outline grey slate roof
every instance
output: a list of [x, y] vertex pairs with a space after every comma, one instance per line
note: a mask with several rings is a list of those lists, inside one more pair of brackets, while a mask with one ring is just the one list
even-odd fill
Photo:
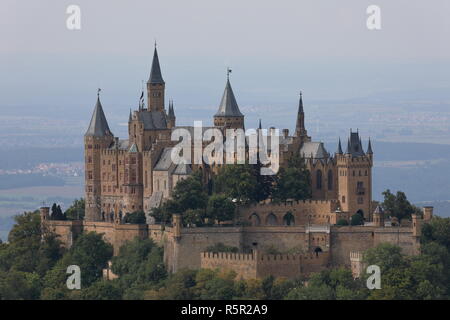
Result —
[[117, 147], [116, 145], [116, 141], [115, 140], [109, 148], [111, 149], [128, 150], [129, 150], [129, 140], [119, 140], [117, 143]]
[[154, 53], [151, 70], [150, 75], [148, 82], [148, 83], [155, 84], [163, 84], [165, 83], [162, 77], [157, 50], [155, 45]]
[[379, 205], [377, 205], [376, 210], [375, 208], [374, 213], [378, 213], [379, 214], [384, 213], [384, 212], [383, 208]]
[[371, 143], [370, 137], [369, 139], [368, 145], [367, 154], [373, 154]]
[[243, 115], [240, 111], [237, 103], [229, 80], [227, 80], [226, 86], [221, 100], [219, 108], [216, 114], [214, 115], [217, 117], [243, 117]]
[[339, 137], [338, 148], [336, 152], [337, 154], [341, 154], [343, 153], [341, 143], [341, 141]]
[[90, 124], [86, 133], [85, 132], [85, 136], [89, 136], [102, 137], [108, 135], [112, 135], [107, 122], [99, 97], [98, 97], [90, 123]]
[[145, 110], [137, 112], [137, 116], [139, 120], [143, 122], [144, 126], [144, 130], [165, 129], [167, 128], [167, 121], [166, 116], [164, 111], [150, 111]]
[[325, 148], [322, 142], [305, 142], [301, 148], [300, 151], [300, 155], [305, 158], [311, 158], [311, 156], [315, 159], [324, 159], [328, 157], [328, 153]]
[[192, 172], [191, 166], [188, 164], [178, 164], [175, 169], [173, 173], [173, 174], [178, 175], [190, 175]]
[[350, 132], [350, 137], [348, 141], [348, 144], [346, 152], [347, 154], [351, 154], [353, 156], [360, 156], [364, 155], [364, 153], [362, 145], [361, 140], [359, 137], [359, 133], [357, 132]]
[[162, 152], [161, 156], [158, 161], [154, 168], [154, 171], [166, 171], [171, 169], [174, 165], [171, 158], [171, 153], [173, 148], [164, 148], [163, 152]]
[[175, 115], [173, 107], [173, 101], [170, 101], [169, 103], [169, 107], [168, 116], [170, 119], [174, 119], [175, 117]]
[[129, 152], [131, 153], [135, 153], [139, 152], [136, 144], [134, 142], [133, 145], [130, 147]]

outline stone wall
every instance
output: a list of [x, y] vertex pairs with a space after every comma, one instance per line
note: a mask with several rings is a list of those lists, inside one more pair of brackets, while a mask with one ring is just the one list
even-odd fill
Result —
[[258, 250], [250, 254], [234, 253], [227, 253], [221, 252], [217, 253], [205, 252], [200, 253], [201, 263], [201, 268], [217, 269], [224, 270], [234, 270], [237, 274], [237, 279], [243, 278], [244, 279], [264, 278], [270, 275], [276, 277], [295, 278], [303, 274], [308, 274], [312, 272], [318, 272], [329, 266], [329, 253], [309, 254], [282, 254], [274, 255], [260, 254]]

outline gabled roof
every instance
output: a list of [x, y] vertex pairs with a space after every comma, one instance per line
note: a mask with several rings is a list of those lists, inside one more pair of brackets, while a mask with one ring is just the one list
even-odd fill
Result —
[[137, 112], [137, 114], [138, 120], [143, 122], [144, 126], [144, 130], [161, 129], [166, 129], [167, 127], [167, 121], [166, 116], [164, 111], [151, 111], [143, 110], [145, 111], [141, 111]]
[[243, 117], [243, 115], [240, 111], [233, 92], [229, 79], [228, 78], [226, 85], [220, 104], [219, 108], [216, 114], [215, 113], [215, 117]]
[[163, 84], [165, 83], [162, 77], [157, 50], [155, 45], [154, 53], [151, 70], [150, 75], [148, 82], [148, 83], [155, 84]]
[[300, 150], [300, 155], [305, 158], [322, 159], [328, 158], [328, 153], [325, 148], [323, 142], [305, 142], [302, 146]]
[[112, 135], [107, 122], [99, 97], [97, 97], [97, 100], [92, 117], [87, 131], [84, 136], [90, 136], [101, 137], [109, 135], [110, 136]]
[[171, 154], [173, 148], [164, 148], [163, 152], [162, 152], [161, 156], [156, 164], [154, 168], [154, 171], [166, 171], [170, 169], [174, 165], [172, 161]]
[[192, 172], [191, 166], [188, 164], [187, 164], [181, 163], [183, 164], [178, 164], [175, 169], [173, 173], [175, 175], [190, 175]]
[[137, 146], [134, 142], [133, 145], [130, 147], [129, 152], [132, 153], [137, 153], [138, 151], [138, 150]]

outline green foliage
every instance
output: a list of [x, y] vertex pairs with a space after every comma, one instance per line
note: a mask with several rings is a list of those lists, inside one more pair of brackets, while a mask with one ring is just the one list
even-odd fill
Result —
[[66, 220], [66, 216], [64, 215], [60, 206], [55, 203], [54, 202], [51, 208], [50, 219], [53, 220]]
[[276, 177], [276, 181], [273, 193], [273, 199], [276, 201], [284, 201], [288, 199], [299, 200], [303, 200], [311, 198], [311, 186], [310, 173], [305, 164], [304, 160], [298, 156], [294, 156], [289, 160], [287, 168], [280, 168], [280, 169]]
[[[189, 177], [178, 182], [175, 187], [172, 194], [172, 198], [167, 201], [159, 208], [152, 209], [151, 214], [157, 222], [166, 223], [170, 223], [172, 218], [172, 214], [177, 213], [182, 215], [189, 211], [187, 219], [184, 223], [192, 223], [202, 221], [202, 223], [205, 216], [204, 212], [206, 209], [208, 198], [207, 194], [203, 187], [202, 178], [200, 173], [197, 173]], [[194, 212], [199, 215], [196, 216], [192, 216]]]
[[362, 225], [364, 224], [364, 220], [362, 216], [359, 214], [358, 213], [354, 214], [351, 218], [350, 225], [354, 226], [358, 225]]
[[173, 213], [183, 213], [189, 209], [202, 209], [206, 208], [207, 200], [207, 194], [203, 187], [202, 179], [201, 175], [198, 173], [187, 178], [182, 180], [177, 183], [172, 194], [172, 202], [169, 206]]
[[450, 218], [442, 218], [435, 216], [431, 221], [427, 223], [422, 226], [422, 235], [421, 239], [423, 243], [437, 242], [439, 244], [445, 247], [450, 251]]
[[84, 300], [122, 300], [122, 289], [118, 286], [117, 282], [111, 281], [100, 280], [95, 282], [87, 288], [81, 291], [80, 298]]
[[302, 283], [293, 289], [286, 295], [286, 299], [291, 300], [356, 300], [365, 299], [368, 291], [364, 286], [363, 282], [358, 280], [354, 280], [349, 269], [341, 268], [337, 269], [331, 269], [322, 271], [322, 272], [313, 274], [309, 280], [307, 286]]
[[103, 235], [93, 232], [89, 232], [80, 235], [66, 254], [58, 262], [54, 269], [46, 276], [46, 282], [52, 287], [58, 287], [61, 285], [65, 285], [65, 279], [62, 283], [61, 280], [67, 278], [66, 272], [68, 265], [76, 265], [80, 267], [81, 273], [81, 286], [83, 288], [88, 286], [102, 277], [102, 269], [107, 267], [107, 262], [111, 259], [113, 251], [112, 246], [103, 240]]
[[405, 218], [410, 218], [413, 213], [420, 214], [420, 210], [414, 206], [408, 201], [405, 193], [401, 191], [397, 191], [396, 195], [392, 194], [390, 190], [388, 189], [383, 192], [384, 200], [382, 204], [383, 209], [392, 217], [396, 217], [400, 221]]
[[75, 199], [72, 204], [64, 213], [65, 217], [69, 220], [83, 220], [85, 215], [85, 201], [84, 197], [79, 199]]
[[119, 276], [123, 287], [130, 287], [143, 284], [154, 285], [167, 276], [163, 261], [163, 250], [159, 247], [150, 239], [143, 239], [135, 238], [134, 240], [126, 242], [119, 250], [119, 254], [112, 259], [112, 271]]
[[349, 224], [347, 220], [347, 219], [342, 218], [338, 220], [336, 224], [336, 225], [341, 226], [348, 226]]
[[222, 221], [233, 220], [235, 215], [235, 205], [232, 200], [225, 195], [221, 194], [214, 194], [208, 199], [207, 212], [207, 217], [210, 219], [216, 220], [220, 222]]
[[236, 253], [239, 251], [237, 247], [229, 246], [226, 245], [220, 242], [208, 247], [207, 247], [205, 251], [208, 252], [216, 252], [214, 253], [223, 252], [227, 252]]
[[136, 211], [134, 212], [125, 214], [124, 221], [125, 223], [136, 224], [145, 224], [146, 222], [146, 217], [144, 212], [142, 211]]
[[258, 182], [254, 168], [250, 165], [246, 164], [235, 164], [233, 165], [226, 165], [221, 168], [219, 172], [214, 178], [214, 189], [215, 193], [221, 193], [231, 199], [235, 199], [239, 205], [247, 204], [258, 201]]

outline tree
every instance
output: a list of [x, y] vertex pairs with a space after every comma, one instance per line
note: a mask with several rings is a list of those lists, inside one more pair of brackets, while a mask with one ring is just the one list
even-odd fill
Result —
[[288, 168], [281, 168], [277, 174], [276, 181], [273, 193], [273, 199], [276, 201], [284, 201], [288, 199], [303, 200], [311, 198], [311, 184], [310, 173], [305, 164], [304, 160], [297, 155], [292, 157], [288, 162]]
[[445, 246], [450, 252], [450, 218], [443, 218], [436, 216], [430, 221], [422, 226], [422, 234], [421, 239], [422, 243], [436, 242], [441, 245]]
[[360, 215], [362, 214], [357, 213], [355, 214], [351, 217], [350, 225], [354, 226], [357, 225], [362, 225], [364, 224], [364, 220], [362, 216]]
[[418, 209], [409, 202], [404, 192], [398, 191], [395, 196], [392, 192], [388, 189], [383, 192], [384, 200], [382, 204], [383, 209], [392, 217], [396, 217], [400, 221], [405, 218], [410, 218], [411, 214], [416, 213]]
[[207, 200], [207, 194], [204, 189], [201, 179], [201, 173], [197, 173], [187, 178], [182, 180], [177, 183], [172, 194], [173, 205], [172, 209], [174, 213], [183, 213], [189, 209], [193, 209], [206, 208]]
[[145, 224], [146, 222], [146, 217], [144, 212], [142, 211], [134, 211], [136, 212], [128, 213], [126, 214], [124, 220], [125, 223], [136, 224]]
[[208, 199], [207, 214], [208, 218], [216, 220], [220, 222], [222, 221], [233, 220], [235, 215], [235, 205], [232, 200], [225, 195], [221, 194], [214, 194]]
[[338, 220], [336, 224], [336, 225], [341, 226], [348, 226], [349, 224], [347, 220], [347, 219], [342, 218]]
[[62, 211], [61, 207], [55, 203], [53, 203], [51, 210], [50, 219], [53, 220], [66, 220], [66, 218]]
[[231, 199], [235, 199], [238, 204], [242, 205], [258, 201], [258, 182], [256, 177], [254, 168], [250, 165], [246, 164], [230, 164], [222, 167], [219, 172], [214, 178], [214, 189], [215, 193], [221, 193]]
[[81, 299], [88, 300], [118, 300], [122, 299], [122, 291], [115, 281], [111, 281], [100, 280], [95, 282], [87, 288], [81, 291]]
[[75, 199], [72, 204], [64, 213], [65, 217], [69, 220], [83, 220], [85, 215], [85, 202], [84, 198], [79, 198], [81, 199]]
[[81, 273], [81, 281], [82, 288], [88, 286], [102, 277], [102, 270], [107, 267], [107, 263], [111, 258], [113, 253], [113, 249], [111, 245], [103, 240], [103, 235], [93, 232], [88, 232], [80, 235], [69, 250], [55, 266], [53, 278], [58, 279], [54, 285], [65, 284], [65, 279], [62, 284], [59, 280], [67, 278], [66, 272], [68, 265], [76, 265], [80, 267]]

